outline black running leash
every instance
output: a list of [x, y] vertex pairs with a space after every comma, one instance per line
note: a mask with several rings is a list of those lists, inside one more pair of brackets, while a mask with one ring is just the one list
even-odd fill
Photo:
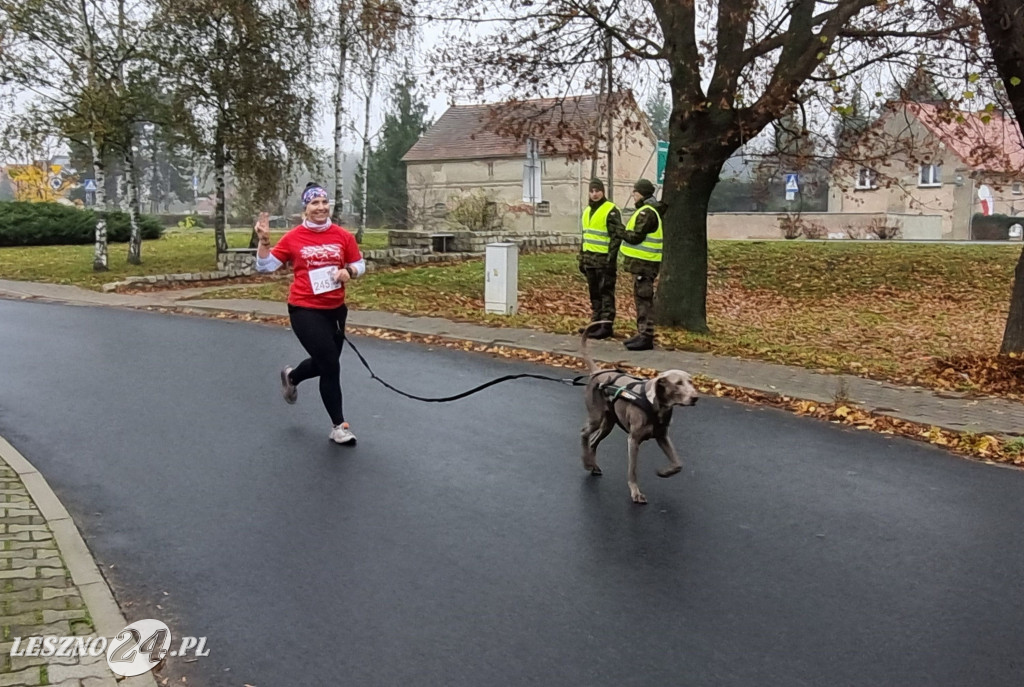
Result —
[[581, 375], [571, 378], [561, 378], [529, 373], [524, 373], [504, 376], [490, 381], [462, 393], [453, 396], [429, 398], [410, 394], [402, 391], [384, 381], [375, 374], [365, 359], [347, 336], [345, 341], [357, 355], [360, 361], [370, 374], [371, 378], [377, 381], [387, 388], [405, 397], [419, 401], [440, 403], [454, 401], [476, 393], [496, 384], [516, 379], [529, 378], [557, 382], [573, 386], [580, 386], [585, 385], [585, 379], [590, 378], [589, 374]]

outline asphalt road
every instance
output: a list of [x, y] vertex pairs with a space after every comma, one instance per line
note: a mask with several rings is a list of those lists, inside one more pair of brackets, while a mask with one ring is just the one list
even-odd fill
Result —
[[[210, 655], [188, 664], [173, 659], [167, 670], [204, 686], [382, 685], [479, 686], [507, 685], [998, 686], [1024, 684], [1022, 572], [1024, 568], [1024, 473], [964, 461], [927, 446], [711, 398], [677, 412], [672, 436], [685, 461], [683, 473], [665, 481], [653, 475], [662, 458], [653, 444], [641, 451], [640, 482], [651, 505], [633, 506], [625, 482], [625, 440], [618, 430], [600, 448], [604, 478], [590, 478], [579, 463], [578, 430], [584, 416], [580, 390], [540, 381], [515, 381], [452, 404], [424, 404], [398, 397], [372, 381], [349, 351], [343, 358], [346, 411], [359, 445], [341, 448], [326, 440], [330, 426], [313, 384], [300, 386], [298, 405], [286, 406], [279, 396], [278, 369], [299, 359], [300, 347], [289, 331], [262, 325], [108, 309], [0, 300], [0, 431], [40, 470], [73, 515], [130, 620], [151, 617], [166, 620], [176, 635], [206, 636]], [[355, 339], [379, 375], [415, 394], [448, 395], [509, 372], [567, 373], [455, 351], [367, 339]]]

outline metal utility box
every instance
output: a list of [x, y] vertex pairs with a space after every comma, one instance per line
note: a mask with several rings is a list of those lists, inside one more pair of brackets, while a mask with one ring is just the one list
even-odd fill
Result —
[[512, 242], [486, 244], [485, 273], [485, 313], [492, 313], [508, 315], [516, 314], [518, 307], [518, 245]]

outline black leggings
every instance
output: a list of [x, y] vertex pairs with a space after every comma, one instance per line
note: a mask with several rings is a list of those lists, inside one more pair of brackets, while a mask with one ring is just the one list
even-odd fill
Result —
[[292, 329], [309, 356], [290, 372], [290, 381], [296, 385], [307, 379], [319, 377], [320, 394], [324, 405], [335, 426], [344, 422], [340, 373], [340, 358], [345, 336], [345, 325], [348, 311], [345, 305], [335, 309], [326, 310], [306, 308], [289, 304], [288, 308]]

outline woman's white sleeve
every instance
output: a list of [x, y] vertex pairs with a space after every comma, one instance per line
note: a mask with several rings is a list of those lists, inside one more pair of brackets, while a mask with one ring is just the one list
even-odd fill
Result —
[[366, 270], [366, 266], [365, 261], [366, 260], [362, 259], [356, 262], [350, 263], [346, 266], [354, 267], [356, 271], [356, 276], [362, 276]]
[[260, 258], [257, 256], [255, 264], [257, 272], [272, 272], [281, 267], [284, 264], [272, 254], [271, 252], [266, 258]]

